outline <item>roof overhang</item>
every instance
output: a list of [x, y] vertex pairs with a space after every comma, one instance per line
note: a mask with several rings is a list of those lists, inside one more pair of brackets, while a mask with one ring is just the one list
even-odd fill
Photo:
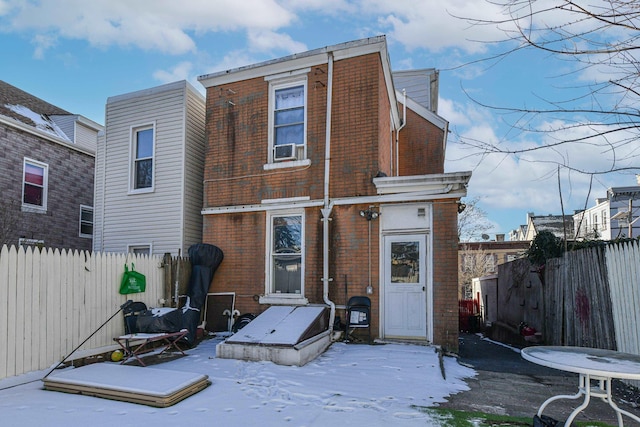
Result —
[[448, 195], [455, 194], [461, 197], [466, 196], [467, 187], [472, 174], [469, 170], [465, 172], [460, 172], [437, 174], [410, 176], [384, 177], [374, 178], [373, 181], [379, 195], [386, 194], [402, 194], [428, 192], [433, 194]]
[[338, 44], [287, 56], [250, 65], [213, 73], [199, 76], [198, 81], [206, 88], [277, 74], [286, 73], [305, 68], [328, 63], [330, 55], [333, 55], [334, 62], [368, 54], [379, 53], [381, 61], [395, 129], [400, 126], [400, 119], [397, 104], [396, 93], [393, 82], [390, 63], [385, 36], [377, 36], [369, 38]]
[[86, 154], [95, 157], [95, 151], [89, 150], [83, 147], [77, 146], [70, 142], [45, 131], [41, 130], [9, 117], [0, 115], [0, 123], [20, 130], [29, 133], [38, 137], [63, 146], [72, 150]]

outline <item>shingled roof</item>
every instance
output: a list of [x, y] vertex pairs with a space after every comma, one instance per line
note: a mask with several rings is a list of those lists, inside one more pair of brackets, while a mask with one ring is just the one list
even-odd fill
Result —
[[58, 126], [53, 119], [54, 116], [67, 116], [73, 114], [47, 102], [28, 93], [5, 82], [0, 80], [0, 116], [7, 117], [27, 125], [49, 133], [65, 140], [70, 140], [69, 136], [64, 133]]

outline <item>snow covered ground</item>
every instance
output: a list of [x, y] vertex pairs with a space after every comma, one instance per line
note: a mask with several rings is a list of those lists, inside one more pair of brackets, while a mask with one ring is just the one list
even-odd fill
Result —
[[334, 343], [327, 352], [303, 367], [278, 366], [270, 362], [248, 362], [215, 358], [215, 346], [221, 339], [210, 339], [202, 342], [195, 348], [187, 351], [188, 356], [156, 365], [152, 368], [207, 374], [212, 383], [208, 388], [168, 408], [157, 408], [136, 404], [43, 390], [41, 379], [47, 371], [33, 373], [0, 381], [0, 425], [5, 426], [72, 426], [81, 425], [118, 427], [147, 425], [160, 426], [208, 425], [225, 426], [335, 426], [339, 425], [396, 426], [426, 426], [439, 424], [419, 409], [445, 401], [448, 396], [468, 389], [464, 379], [475, 375], [475, 371], [458, 364], [455, 358], [444, 357], [445, 380], [442, 375], [435, 347], [405, 344], [365, 345]]

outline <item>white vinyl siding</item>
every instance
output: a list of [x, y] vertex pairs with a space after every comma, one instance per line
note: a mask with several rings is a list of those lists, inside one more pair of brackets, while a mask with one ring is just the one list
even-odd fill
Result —
[[[129, 245], [135, 245], [141, 242], [150, 245], [154, 254], [186, 252], [189, 246], [202, 241], [202, 166], [197, 163], [204, 160], [204, 98], [184, 80], [158, 87], [109, 98], [106, 107], [106, 135], [103, 147], [99, 146], [96, 170], [96, 226], [101, 225], [94, 234], [103, 236], [94, 240], [94, 250], [124, 253]], [[132, 126], [155, 122], [154, 189], [153, 193], [129, 194], [130, 139]], [[99, 200], [102, 191], [104, 202]]]

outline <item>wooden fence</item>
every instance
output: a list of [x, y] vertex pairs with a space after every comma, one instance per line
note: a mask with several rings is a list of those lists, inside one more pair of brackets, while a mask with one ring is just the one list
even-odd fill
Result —
[[[494, 320], [512, 333], [517, 331], [518, 323], [524, 321], [541, 331], [544, 344], [551, 345], [583, 346], [617, 350], [640, 355], [640, 241], [632, 241], [583, 249], [566, 253], [561, 258], [549, 259], [541, 275], [524, 258], [498, 266], [498, 283], [483, 288], [483, 293], [495, 292], [499, 309]], [[512, 335], [511, 342], [517, 341]]]
[[[48, 249], [27, 249], [3, 246], [0, 251], [0, 342], [4, 344], [0, 349], [0, 379], [33, 371], [48, 369], [62, 360], [113, 315], [118, 313], [74, 354], [98, 353], [114, 348], [113, 338], [124, 333], [123, 317], [118, 311], [121, 305], [129, 299], [145, 302], [149, 307], [172, 306], [171, 296], [175, 293], [172, 286], [180, 280], [176, 278], [175, 269], [165, 268], [167, 257], [63, 251]], [[135, 270], [146, 275], [146, 289], [144, 293], [125, 295], [118, 294], [125, 263], [135, 265]], [[165, 275], [170, 277], [171, 282], [165, 286], [166, 280]], [[171, 263], [175, 265], [179, 260], [173, 259]], [[185, 285], [178, 285], [182, 290]]]

